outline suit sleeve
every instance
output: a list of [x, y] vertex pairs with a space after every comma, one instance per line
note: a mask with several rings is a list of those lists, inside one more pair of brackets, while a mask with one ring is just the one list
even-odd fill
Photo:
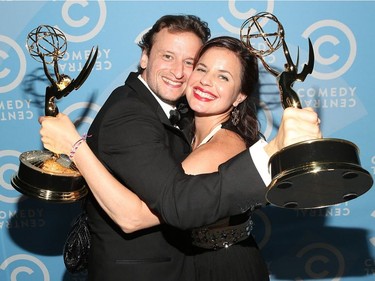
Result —
[[255, 167], [248, 151], [242, 153], [220, 166], [218, 173], [191, 176], [185, 174], [180, 163], [174, 156], [170, 148], [171, 144], [166, 133], [166, 128], [147, 106], [134, 97], [113, 102], [110, 110], [105, 114], [98, 137], [99, 157], [111, 172], [123, 183], [134, 191], [153, 210], [159, 214], [166, 223], [184, 229], [200, 226], [214, 222], [220, 218], [244, 212], [254, 205], [264, 203], [265, 193], [265, 186]]

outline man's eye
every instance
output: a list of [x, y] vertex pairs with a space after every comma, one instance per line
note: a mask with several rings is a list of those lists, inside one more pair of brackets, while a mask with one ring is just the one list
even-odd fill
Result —
[[185, 61], [185, 64], [188, 66], [193, 66], [193, 61], [187, 60], [189, 61]]

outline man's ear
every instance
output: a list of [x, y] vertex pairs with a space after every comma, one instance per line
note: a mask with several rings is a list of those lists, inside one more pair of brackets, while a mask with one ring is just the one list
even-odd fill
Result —
[[148, 56], [146, 52], [147, 51], [142, 51], [141, 57], [140, 60], [140, 67], [143, 69], [147, 68], [148, 62]]
[[238, 105], [244, 101], [247, 97], [245, 94], [241, 93], [240, 93], [237, 98], [233, 104], [234, 107], [238, 106]]

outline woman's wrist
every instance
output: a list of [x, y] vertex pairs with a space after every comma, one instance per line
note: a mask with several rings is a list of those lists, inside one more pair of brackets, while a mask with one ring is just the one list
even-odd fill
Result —
[[86, 139], [91, 136], [84, 134], [71, 146], [71, 147], [70, 151], [68, 155], [71, 160], [74, 161], [74, 157], [77, 151], [81, 145], [82, 143], [86, 142]]

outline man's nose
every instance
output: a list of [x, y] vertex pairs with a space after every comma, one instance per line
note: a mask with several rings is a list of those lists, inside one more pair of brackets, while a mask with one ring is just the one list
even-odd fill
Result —
[[175, 62], [173, 66], [171, 71], [175, 77], [179, 79], [183, 78], [184, 74], [184, 63], [182, 62]]

